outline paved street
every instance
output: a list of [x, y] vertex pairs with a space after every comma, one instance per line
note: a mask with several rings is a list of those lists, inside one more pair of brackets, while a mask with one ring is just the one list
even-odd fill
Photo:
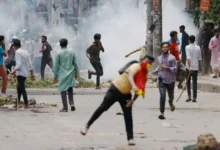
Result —
[[[84, 137], [79, 134], [79, 131], [82, 125], [84, 125], [98, 105], [102, 102], [103, 95], [75, 95], [76, 112], [60, 113], [58, 112], [61, 107], [61, 103], [60, 96], [56, 95], [31, 95], [30, 98], [35, 97], [38, 103], [54, 103], [58, 104], [58, 107], [44, 108], [38, 108], [37, 110], [43, 113], [35, 113], [29, 110], [21, 110], [17, 112], [6, 109], [0, 108], [0, 150], [78, 150], [164, 150], [181, 150], [183, 146], [196, 143], [197, 136], [200, 134], [209, 132], [214, 134], [220, 140], [220, 135], [215, 134], [219, 132], [220, 99], [219, 101], [220, 94], [216, 94], [201, 92], [199, 94], [198, 103], [185, 103], [186, 92], [177, 104], [175, 102], [177, 109], [173, 114], [168, 108], [166, 111], [166, 120], [162, 121], [157, 118], [159, 114], [158, 105], [159, 107], [159, 99], [158, 89], [147, 89], [147, 98], [144, 100], [140, 98], [135, 104], [133, 112], [135, 139], [137, 146], [128, 148], [125, 133], [124, 121], [121, 115], [116, 115], [117, 112], [120, 112], [120, 108], [118, 104], [116, 104], [111, 108], [96, 121], [91, 128], [88, 135]], [[180, 90], [176, 94], [176, 98], [180, 94]]]

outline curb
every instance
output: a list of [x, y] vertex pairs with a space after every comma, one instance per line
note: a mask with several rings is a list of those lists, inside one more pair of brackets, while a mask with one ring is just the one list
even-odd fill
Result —
[[198, 90], [207, 92], [216, 93], [220, 93], [220, 85], [215, 85], [208, 83], [198, 83]]
[[[102, 95], [106, 93], [107, 91], [107, 89], [96, 90], [92, 88], [83, 89], [75, 88], [73, 90], [74, 95]], [[60, 91], [59, 93], [58, 89], [36, 89], [32, 88], [34, 89], [25, 89], [27, 90], [27, 94], [30, 95], [60, 95]], [[8, 89], [7, 92], [10, 95], [15, 95], [17, 94], [15, 89]]]
[[[96, 90], [93, 88], [75, 88], [73, 89], [74, 95], [102, 95], [106, 93], [108, 89], [109, 88], [105, 88], [97, 90]], [[215, 84], [217, 85], [212, 84], [207, 81], [208, 82], [202, 82], [200, 81], [199, 80], [197, 89], [201, 91], [209, 92], [214, 93], [220, 93], [220, 85]], [[34, 88], [32, 89], [27, 89], [28, 96], [29, 95], [60, 95], [60, 91], [59, 93], [58, 89], [38, 89]], [[15, 89], [8, 89], [7, 92], [8, 94], [15, 95], [17, 94]], [[152, 85], [148, 85], [147, 88], [153, 88]], [[184, 82], [183, 85], [185, 84]], [[191, 86], [192, 88], [192, 85]]]

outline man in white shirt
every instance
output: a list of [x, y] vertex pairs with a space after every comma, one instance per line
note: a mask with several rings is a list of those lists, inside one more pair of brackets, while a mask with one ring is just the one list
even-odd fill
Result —
[[[187, 84], [188, 99], [185, 101], [188, 102], [192, 101], [192, 102], [196, 102], [197, 96], [197, 81], [199, 66], [201, 59], [201, 50], [199, 46], [195, 44], [194, 45], [195, 40], [195, 36], [194, 35], [190, 35], [192, 36], [189, 36], [189, 43], [191, 43], [187, 46], [186, 47], [186, 55], [187, 59], [186, 66], [186, 78], [188, 79]], [[191, 78], [192, 76], [193, 84], [193, 100], [191, 98], [191, 86], [190, 84]]]
[[[28, 107], [28, 99], [25, 87], [25, 81], [28, 76], [29, 78], [29, 73], [31, 73], [31, 77], [33, 81], [35, 79], [33, 71], [33, 68], [31, 60], [29, 53], [25, 50], [21, 49], [21, 44], [20, 40], [17, 39], [13, 41], [15, 51], [15, 55], [16, 65], [14, 71], [10, 73], [13, 74], [15, 74], [16, 72], [17, 80], [17, 88], [18, 104], [20, 101], [21, 95], [23, 95], [24, 103], [24, 108], [27, 109]], [[17, 106], [13, 107], [16, 108], [17, 108]]]

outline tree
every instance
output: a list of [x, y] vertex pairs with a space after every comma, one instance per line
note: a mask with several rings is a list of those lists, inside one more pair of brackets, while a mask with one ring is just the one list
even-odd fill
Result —
[[[204, 19], [214, 22], [216, 24], [220, 24], [220, 4], [219, 0], [211, 0], [211, 6], [209, 12], [205, 13], [204, 14]], [[194, 22], [195, 26], [199, 27], [200, 25], [200, 19], [201, 15], [200, 8], [200, 0], [192, 0], [192, 4], [190, 4], [194, 7], [192, 7], [192, 11], [194, 19]]]

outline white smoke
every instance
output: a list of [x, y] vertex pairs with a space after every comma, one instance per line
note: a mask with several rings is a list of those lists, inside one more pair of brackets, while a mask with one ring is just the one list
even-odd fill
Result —
[[[90, 45], [93, 41], [93, 35], [96, 33], [100, 33], [102, 36], [102, 42], [105, 49], [105, 53], [101, 53], [102, 62], [104, 70], [104, 75], [102, 79], [110, 79], [118, 75], [118, 71], [127, 61], [138, 58], [140, 54], [135, 54], [127, 58], [124, 57], [126, 54], [136, 49], [141, 46], [145, 44], [145, 35], [146, 29], [145, 31], [146, 25], [145, 16], [143, 16], [143, 9], [140, 9], [145, 7], [142, 2], [139, 4], [144, 6], [137, 8], [136, 3], [132, 0], [121, 1], [115, 0], [110, 1], [106, 1], [102, 3], [99, 7], [94, 9], [89, 18], [86, 17], [83, 21], [83, 26], [82, 24], [83, 31], [83, 35], [84, 41], [89, 41], [85, 47], [84, 45], [84, 49]], [[86, 60], [88, 64], [88, 60], [86, 59]]]
[[[146, 22], [146, 5], [144, 5], [144, 0], [140, 0], [138, 8], [135, 0], [128, 0], [124, 1], [120, 0], [112, 0], [110, 1], [104, 1], [99, 7], [94, 9], [90, 16], [85, 18], [83, 21], [83, 37], [84, 41], [91, 43], [93, 42], [93, 36], [96, 32], [102, 34], [102, 42], [104, 47], [106, 51], [101, 54], [104, 71], [104, 76], [101, 78], [104, 80], [111, 79], [118, 75], [118, 70], [130, 60], [138, 59], [140, 53], [135, 54], [127, 58], [123, 56], [145, 44]], [[186, 31], [190, 34], [196, 34], [197, 30], [194, 26], [192, 17], [184, 11], [185, 5], [185, 1], [181, 0], [163, 0], [163, 40], [168, 40], [170, 31], [175, 30], [179, 32], [179, 25], [186, 25]], [[84, 50], [89, 46], [89, 44], [84, 45]], [[178, 35], [181, 41], [181, 34]], [[87, 58], [86, 60], [89, 65]], [[91, 66], [88, 67], [92, 68]]]
[[[85, 16], [78, 21], [80, 22], [78, 40], [76, 34], [72, 29], [73, 28], [66, 25], [54, 26], [45, 26], [44, 21], [38, 18], [33, 19], [29, 27], [38, 40], [42, 34], [47, 35], [49, 42], [54, 46], [56, 51], [59, 47], [57, 43], [60, 38], [67, 38], [71, 47], [77, 52], [77, 59], [82, 69], [87, 69], [92, 68], [85, 54], [86, 49], [88, 48], [93, 41], [93, 37], [95, 33], [100, 33], [102, 36], [102, 42], [106, 51], [101, 55], [104, 72], [103, 80], [111, 79], [118, 75], [118, 70], [129, 61], [134, 59], [138, 60], [139, 53], [133, 55], [128, 58], [123, 57], [128, 53], [144, 45], [146, 34], [146, 5], [144, 5], [144, 0], [140, 0], [138, 8], [137, 5], [136, 0], [107, 0], [103, 1], [99, 0], [100, 2], [98, 6], [92, 9], [89, 16]], [[175, 30], [179, 31], [179, 25], [186, 25], [186, 31], [190, 34], [196, 34], [197, 30], [194, 26], [192, 17], [184, 11], [185, 5], [185, 0], [163, 0], [163, 39], [168, 41], [170, 31]], [[24, 18], [20, 18], [19, 20], [14, 20], [12, 17], [11, 7], [4, 2], [4, 6], [0, 5], [0, 16], [1, 20], [0, 25], [0, 34], [4, 34], [9, 42], [14, 34], [20, 38], [19, 35], [16, 35], [15, 31], [22, 31], [24, 24]], [[38, 52], [41, 44], [39, 40], [38, 45], [34, 47], [35, 56], [40, 54]], [[19, 3], [19, 7], [14, 7], [13, 9], [17, 9], [21, 8], [25, 10], [26, 7], [24, 3]], [[18, 5], [17, 4], [20, 0], [13, 2], [14, 6]], [[179, 38], [181, 39], [181, 34], [179, 34]]]
[[[194, 26], [193, 21], [193, 17], [189, 13], [185, 12], [185, 0], [163, 0], [163, 39], [166, 40], [170, 38], [169, 35], [169, 34], [171, 30], [175, 30], [179, 32], [179, 26], [181, 25], [185, 25], [186, 29], [186, 32], [190, 35], [197, 35], [198, 31], [198, 29]], [[178, 36], [181, 41], [181, 33], [179, 33]]]

